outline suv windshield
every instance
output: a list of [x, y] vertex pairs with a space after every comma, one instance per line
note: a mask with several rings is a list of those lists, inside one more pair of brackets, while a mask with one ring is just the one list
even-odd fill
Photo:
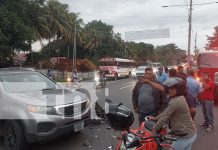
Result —
[[0, 81], [2, 84], [6, 92], [11, 93], [17, 93], [35, 91], [40, 91], [46, 89], [54, 89], [56, 88], [56, 84], [52, 81], [40, 73], [34, 72], [32, 73], [14, 73], [0, 74]]

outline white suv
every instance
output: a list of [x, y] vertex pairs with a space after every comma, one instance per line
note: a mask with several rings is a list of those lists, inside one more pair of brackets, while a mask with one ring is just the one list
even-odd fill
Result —
[[46, 76], [40, 73], [33, 70], [26, 69], [12, 68], [5, 69], [0, 69], [0, 133], [4, 138], [4, 142], [6, 149], [13, 150], [24, 150], [27, 143], [37, 142], [43, 140], [47, 140], [55, 138], [66, 133], [76, 132], [82, 129], [89, 124], [90, 116], [90, 103], [89, 99], [86, 95], [76, 91], [73, 91], [69, 89], [63, 88], [57, 84], [52, 80]]

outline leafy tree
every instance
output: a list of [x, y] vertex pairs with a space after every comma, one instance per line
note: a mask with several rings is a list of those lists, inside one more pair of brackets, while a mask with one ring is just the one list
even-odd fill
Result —
[[159, 54], [160, 62], [161, 62], [166, 65], [178, 64], [182, 62], [185, 62], [186, 60], [186, 51], [184, 50], [179, 49], [174, 43], [169, 44], [160, 46], [158, 46], [155, 48], [155, 52], [158, 56]]
[[[88, 48], [89, 51], [91, 51], [91, 54], [97, 58], [102, 57], [107, 55], [110, 56], [113, 52], [113, 47], [112, 43], [113, 39], [113, 26], [109, 25], [106, 24], [101, 21], [93, 20], [95, 21], [89, 22], [89, 23], [85, 25], [85, 32], [86, 36], [85, 47]], [[94, 52], [96, 53], [93, 53]]]
[[213, 29], [215, 29], [215, 31], [213, 35], [214, 36], [209, 36], [207, 37], [208, 43], [206, 46], [206, 49], [209, 50], [216, 50], [217, 52], [218, 48], [218, 26], [217, 26]]

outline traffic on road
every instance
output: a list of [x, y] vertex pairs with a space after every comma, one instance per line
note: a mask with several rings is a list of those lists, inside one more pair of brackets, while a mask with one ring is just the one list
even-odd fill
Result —
[[[62, 103], [59, 99], [58, 102], [59, 106], [55, 106], [53, 111], [51, 105], [55, 105], [58, 100], [52, 99], [58, 97], [53, 94], [57, 94], [61, 97], [60, 92], [57, 92], [63, 85], [55, 85], [53, 81], [41, 74], [29, 69], [11, 68], [1, 69], [1, 100], [6, 101], [5, 94], [9, 93], [7, 100], [2, 108], [9, 108], [7, 109], [1, 109], [2, 114], [7, 110], [7, 114], [15, 113], [9, 121], [5, 117], [5, 122], [1, 121], [2, 128], [2, 132], [7, 131], [9, 135], [1, 139], [1, 146], [3, 149], [6, 143], [14, 141], [16, 143], [8, 143], [8, 148], [11, 148], [19, 143], [19, 147], [15, 147], [18, 149], [23, 149], [25, 145], [30, 149], [54, 149], [58, 144], [59, 149], [69, 149], [74, 146], [77, 149], [125, 149], [140, 146], [133, 143], [134, 139], [140, 139], [137, 144], [141, 143], [143, 148], [148, 146], [146, 140], [149, 140], [149, 136], [153, 139], [155, 139], [152, 134], [152, 123], [143, 121], [141, 126], [139, 129], [138, 113], [133, 106], [132, 101], [132, 91], [137, 82], [141, 82], [141, 78], [136, 79], [132, 78], [119, 78], [119, 80], [107, 80], [106, 86], [93, 90], [93, 87], [96, 85], [94, 81], [89, 81], [81, 83], [81, 87], [76, 93], [75, 89], [72, 95], [81, 97], [82, 93], [86, 93], [87, 97], [82, 96], [81, 102], [85, 100], [85, 107], [81, 104], [82, 115], [87, 109], [92, 108], [92, 113], [84, 113], [89, 119], [87, 123], [82, 120], [87, 117], [80, 117], [81, 121], [77, 119], [75, 121], [70, 119], [76, 108], [75, 105], [73, 111], [68, 108], [63, 111], [65, 118], [62, 114], [54, 114], [58, 109], [61, 113], [62, 106], [67, 107], [71, 105], [69, 100], [65, 99]], [[193, 149], [197, 149], [200, 147], [206, 147], [208, 146], [200, 142], [204, 138], [208, 138], [211, 143], [209, 147], [215, 148], [216, 146], [212, 139], [216, 136], [216, 128], [208, 132], [205, 127], [199, 125], [204, 121], [202, 113], [199, 103], [196, 107], [196, 113], [195, 124], [197, 128], [198, 134], [197, 138], [193, 144]], [[97, 102], [103, 111], [100, 113], [105, 113], [107, 117], [97, 118], [95, 106]], [[51, 98], [46, 104], [49, 106], [40, 106], [36, 106], [42, 104], [37, 100], [45, 101], [38, 95], [40, 90], [45, 97]], [[152, 142], [153, 147], [172, 147], [172, 145], [161, 145], [161, 143]], [[173, 132], [171, 133], [166, 130], [161, 137], [164, 143], [164, 136], [168, 134], [173, 135]], [[18, 141], [27, 135], [31, 135], [32, 137], [28, 136], [27, 141]], [[34, 87], [34, 82], [38, 84], [40, 80], [47, 83], [35, 86]], [[214, 119], [217, 115], [217, 109], [215, 106], [214, 111]], [[105, 104], [109, 104], [109, 112], [106, 111]], [[38, 92], [37, 96], [30, 98], [34, 92]], [[45, 124], [41, 128], [43, 131], [43, 135], [40, 131], [40, 124]], [[16, 120], [24, 121], [22, 124], [17, 124]], [[212, 126], [215, 127], [217, 123], [216, 118]], [[125, 117], [129, 115], [133, 118], [129, 120]], [[30, 123], [32, 124], [29, 131], [27, 130]], [[43, 117], [47, 115], [54, 115], [52, 116], [47, 116], [44, 120]], [[130, 140], [125, 142], [124, 137]], [[31, 99], [34, 103], [27, 102]], [[26, 103], [28, 103], [26, 109], [24, 108]], [[49, 128], [49, 124], [55, 124]], [[37, 143], [39, 139], [42, 144]], [[64, 90], [66, 94], [71, 94]], [[9, 132], [12, 128], [14, 132]], [[12, 78], [12, 76], [17, 76], [16, 78]], [[28, 116], [32, 118], [23, 118]], [[48, 136], [53, 138], [49, 140]], [[177, 139], [171, 138], [172, 141]], [[29, 142], [32, 138], [34, 141]], [[25, 88], [25, 82], [27, 87], [29, 88]], [[60, 86], [58, 90], [56, 86]], [[110, 99], [109, 103], [106, 99]], [[18, 104], [22, 101], [22, 105]], [[36, 129], [32, 128], [36, 125]], [[118, 133], [122, 130], [122, 134]], [[166, 138], [166, 140], [170, 140], [170, 138]], [[146, 69], [144, 73], [146, 75]], [[122, 143], [126, 142], [130, 144]], [[38, 138], [33, 138], [33, 136]], [[129, 139], [130, 136], [132, 140]]]
[[217, 18], [218, 14], [218, 2], [211, 0], [179, 0], [175, 1], [169, 0], [142, 1], [122, 0], [115, 1], [83, 0], [78, 1], [62, 0], [0, 0], [0, 150], [217, 150], [218, 104], [218, 22]]

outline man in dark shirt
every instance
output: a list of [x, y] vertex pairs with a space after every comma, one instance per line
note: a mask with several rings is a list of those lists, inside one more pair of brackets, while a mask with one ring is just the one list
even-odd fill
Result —
[[187, 75], [184, 73], [184, 69], [183, 66], [178, 66], [178, 70], [177, 68], [178, 72], [177, 75], [179, 75], [177, 76], [181, 78], [186, 82]]
[[[133, 106], [135, 111], [135, 112], [139, 114], [139, 123], [141, 123], [143, 122], [145, 117], [150, 115], [155, 116], [157, 115], [167, 107], [167, 97], [165, 93], [157, 89], [152, 87], [150, 84], [146, 83], [144, 83], [143, 79], [140, 79], [136, 84], [133, 90], [132, 97]], [[152, 68], [146, 68], [145, 70], [144, 79], [150, 80], [154, 80], [153, 77], [154, 74]], [[153, 81], [156, 82], [158, 81]]]

